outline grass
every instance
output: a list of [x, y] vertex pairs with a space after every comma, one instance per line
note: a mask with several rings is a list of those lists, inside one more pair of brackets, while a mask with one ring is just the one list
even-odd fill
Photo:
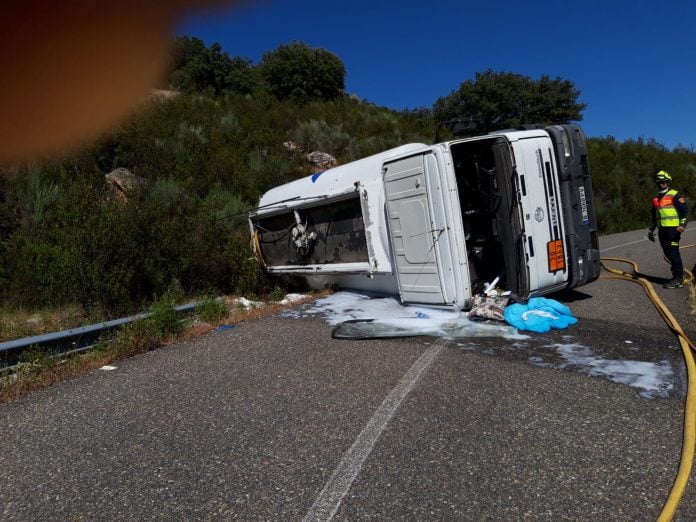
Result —
[[11, 310], [0, 310], [0, 342], [73, 328], [89, 322], [99, 322], [101, 318], [92, 318], [87, 316], [82, 308], [76, 305], [75, 306], [52, 309], [44, 309], [36, 311], [28, 311], [23, 309]]
[[225, 317], [229, 315], [229, 306], [224, 300], [220, 300], [210, 297], [208, 297], [199, 303], [196, 308], [196, 314], [201, 321], [214, 324], [217, 323], [219, 324]]
[[[180, 341], [186, 340], [206, 333], [221, 325], [237, 324], [271, 315], [285, 309], [292, 308], [329, 294], [325, 291], [307, 295], [303, 298], [290, 304], [280, 304], [272, 301], [261, 306], [247, 309], [236, 305], [233, 297], [218, 299], [209, 298], [201, 302], [192, 317], [182, 323], [174, 311], [174, 303], [166, 297], [152, 306], [152, 316], [148, 319], [129, 324], [119, 329], [113, 337], [101, 342], [93, 349], [87, 352], [63, 358], [53, 357], [52, 353], [37, 349], [29, 350], [23, 353], [20, 367], [16, 372], [0, 380], [0, 403], [11, 402], [34, 391], [84, 374], [95, 369]], [[68, 328], [67, 323], [59, 323], [62, 329]], [[47, 331], [48, 325], [42, 325], [43, 330]], [[48, 322], [52, 326], [58, 323]]]

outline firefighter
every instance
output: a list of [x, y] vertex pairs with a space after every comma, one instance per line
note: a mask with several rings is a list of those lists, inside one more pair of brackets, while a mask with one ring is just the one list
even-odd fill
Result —
[[688, 209], [685, 197], [676, 190], [670, 189], [672, 178], [666, 171], [660, 170], [654, 178], [659, 192], [652, 200], [651, 218], [651, 225], [648, 235], [648, 240], [655, 242], [654, 229], [658, 227], [658, 239], [664, 254], [671, 264], [672, 279], [662, 286], [666, 288], [679, 288], [683, 286], [683, 265], [679, 249], [679, 241], [686, 226]]

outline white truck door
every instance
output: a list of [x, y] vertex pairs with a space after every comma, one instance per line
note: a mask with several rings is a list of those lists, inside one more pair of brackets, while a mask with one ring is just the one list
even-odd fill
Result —
[[[420, 154], [384, 164], [383, 170], [390, 243], [393, 254], [393, 265], [395, 269], [402, 302], [439, 305], [454, 303], [454, 292], [450, 243], [447, 225], [434, 217], [443, 213], [432, 211], [433, 199], [428, 190], [440, 191], [438, 173], [433, 162], [428, 162], [430, 167], [426, 168], [426, 158], [430, 154]], [[440, 199], [435, 197], [435, 204], [441, 204]]]

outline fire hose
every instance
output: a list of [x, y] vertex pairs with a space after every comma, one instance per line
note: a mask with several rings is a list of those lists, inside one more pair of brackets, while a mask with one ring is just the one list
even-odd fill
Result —
[[[670, 492], [658, 518], [658, 522], [669, 521], [673, 518], [676, 510], [685, 490], [693, 464], [696, 439], [696, 365], [693, 352], [696, 348], [693, 342], [688, 338], [676, 319], [656, 293], [652, 285], [638, 270], [638, 265], [631, 260], [620, 258], [602, 258], [601, 263], [602, 268], [613, 275], [601, 276], [604, 278], [630, 281], [641, 285], [649, 298], [667, 325], [677, 336], [685, 361], [687, 372], [687, 390], [684, 410], [683, 437], [679, 467]], [[607, 267], [605, 263], [610, 261], [625, 263], [632, 265], [633, 273]], [[686, 270], [689, 280], [693, 280], [693, 275]]]

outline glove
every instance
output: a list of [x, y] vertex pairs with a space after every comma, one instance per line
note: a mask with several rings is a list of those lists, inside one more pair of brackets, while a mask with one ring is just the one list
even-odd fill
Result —
[[655, 242], [655, 238], [653, 230], [649, 230], [648, 234], [647, 235], [647, 239], [652, 242]]

